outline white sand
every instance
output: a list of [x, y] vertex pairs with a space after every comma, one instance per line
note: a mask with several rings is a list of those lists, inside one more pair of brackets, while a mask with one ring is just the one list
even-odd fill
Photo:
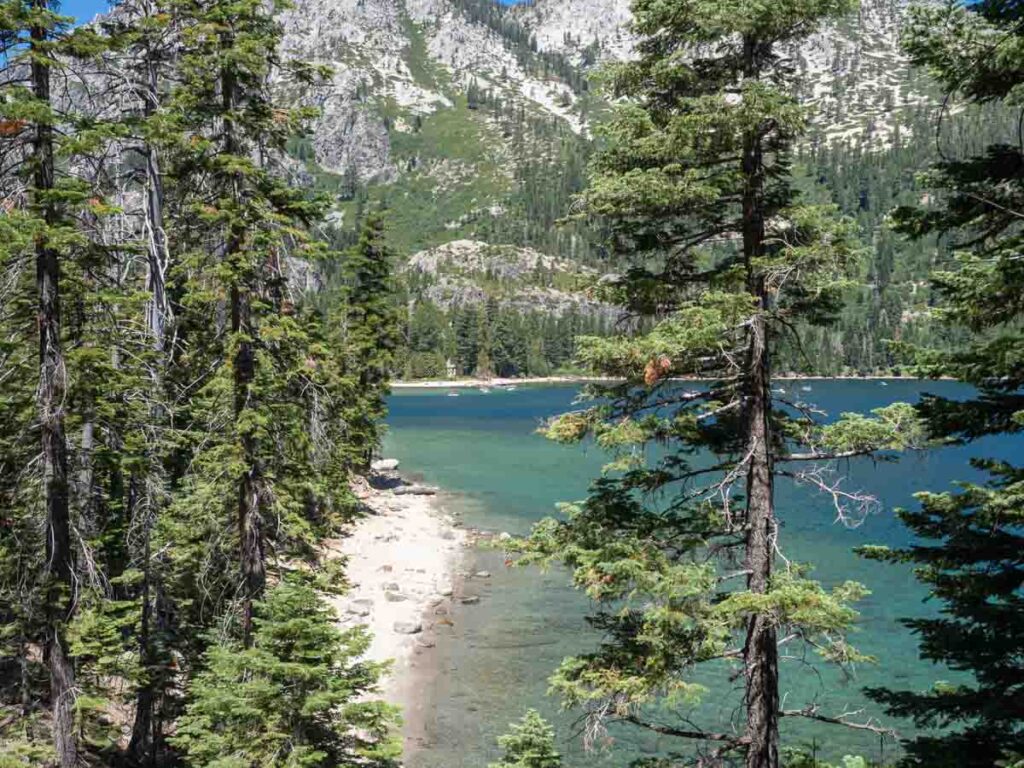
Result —
[[[450, 602], [467, 538], [466, 532], [455, 526], [455, 521], [438, 508], [435, 496], [397, 495], [389, 490], [375, 490], [363, 483], [354, 490], [372, 513], [354, 523], [347, 537], [326, 543], [327, 557], [347, 557], [346, 573], [351, 586], [348, 594], [331, 599], [343, 626], [365, 624], [374, 637], [365, 657], [376, 661], [393, 660], [392, 674], [382, 684], [383, 698], [408, 710], [414, 707], [409, 683], [414, 656], [424, 649], [433, 647], [434, 622], [447, 612], [441, 606]], [[418, 625], [420, 631], [410, 631]]]

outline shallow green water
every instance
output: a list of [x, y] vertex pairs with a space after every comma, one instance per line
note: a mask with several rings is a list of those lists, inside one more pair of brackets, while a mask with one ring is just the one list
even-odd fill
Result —
[[[567, 587], [566, 573], [505, 569], [497, 552], [480, 551], [476, 567], [492, 572], [492, 579], [467, 582], [467, 591], [481, 594], [480, 604], [457, 607], [452, 626], [441, 631], [436, 652], [441, 672], [423, 695], [430, 703], [426, 740], [408, 761], [412, 768], [482, 768], [498, 756], [494, 741], [529, 706], [538, 708], [557, 723], [561, 748], [571, 766], [625, 765], [630, 757], [684, 748], [672, 739], [643, 738], [633, 729], [614, 730], [608, 750], [584, 755], [574, 734], [576, 714], [559, 712], [557, 702], [546, 696], [546, 678], [562, 658], [594, 641], [584, 625], [587, 600]], [[908, 536], [890, 510], [913, 503], [913, 492], [946, 488], [951, 480], [975, 477], [966, 462], [971, 454], [1008, 455], [1014, 446], [1007, 440], [991, 440], [983, 446], [946, 449], [908, 456], [896, 463], [849, 462], [847, 488], [871, 489], [886, 507], [853, 531], [835, 523], [830, 501], [805, 488], [779, 487], [782, 544], [790, 557], [815, 563], [817, 577], [827, 583], [856, 578], [873, 591], [860, 605], [862, 618], [854, 644], [881, 660], [878, 665], [860, 667], [851, 680], [823, 667], [811, 672], [800, 660], [788, 663], [783, 670], [784, 707], [797, 708], [816, 701], [824, 715], [863, 710], [860, 718], [882, 715], [862, 694], [862, 687], [877, 685], [924, 688], [951, 675], [919, 660], [914, 640], [896, 620], [934, 610], [908, 569], [863, 561], [850, 550], [863, 542], [901, 544]], [[469, 525], [496, 531], [525, 532], [533, 521], [553, 513], [556, 502], [581, 498], [604, 460], [598, 451], [550, 444], [534, 433], [541, 419], [568, 409], [577, 391], [572, 387], [521, 388], [484, 394], [464, 389], [457, 398], [442, 390], [405, 390], [393, 396], [385, 454], [401, 460], [403, 472], [416, 474], [454, 494], [448, 503], [458, 508]], [[969, 391], [952, 383], [852, 381], [814, 381], [787, 385], [830, 413], [865, 410], [899, 400], [915, 401], [922, 390], [958, 397]], [[896, 747], [870, 734], [796, 720], [783, 720], [785, 744], [813, 744], [820, 755], [836, 757], [853, 752], [874, 758], [895, 756]], [[702, 676], [711, 691], [698, 707], [675, 712], [702, 726], [723, 728], [734, 714], [738, 698], [725, 670], [712, 670]], [[908, 723], [891, 723], [909, 733]]]

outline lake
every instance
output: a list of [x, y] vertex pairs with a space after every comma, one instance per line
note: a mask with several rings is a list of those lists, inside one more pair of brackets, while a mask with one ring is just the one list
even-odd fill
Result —
[[[482, 596], [479, 604], [456, 607], [452, 626], [439, 633], [435, 654], [439, 672], [422, 693], [428, 704], [427, 739], [407, 760], [411, 768], [483, 768], [500, 754], [494, 742], [529, 707], [537, 708], [556, 725], [560, 747], [570, 767], [625, 765], [629, 759], [684, 748], [678, 740], [642, 736], [633, 729], [613, 730], [605, 750], [584, 755], [577, 734], [579, 713], [561, 713], [557, 701], [546, 695], [547, 677], [564, 657], [587, 648], [595, 640], [583, 621], [588, 606], [586, 598], [569, 588], [564, 570], [506, 569], [499, 552], [479, 550], [472, 568], [489, 570], [493, 578], [469, 580], [466, 590]], [[862, 616], [852, 642], [879, 662], [858, 667], [850, 678], [822, 666], [813, 671], [801, 659], [785, 664], [782, 677], [784, 706], [795, 709], [813, 700], [824, 714], [861, 712], [851, 720], [884, 715], [861, 693], [865, 686], [888, 685], [921, 689], [952, 675], [919, 660], [915, 640], [897, 619], [935, 611], [908, 568], [865, 561], [851, 551], [861, 543], [903, 544], [909, 536], [891, 510], [914, 504], [915, 491], [949, 489], [951, 481], [979, 478], [967, 464], [970, 455], [1010, 455], [1013, 439], [999, 437], [979, 444], [908, 454], [896, 462], [850, 461], [841, 467], [849, 477], [845, 488], [871, 490], [883, 503], [883, 510], [853, 530], [836, 523], [831, 501], [808, 488], [779, 485], [777, 503], [783, 549], [789, 557], [816, 564], [815, 575], [827, 585], [852, 578], [865, 584], [873, 593], [858, 605]], [[572, 407], [577, 388], [520, 386], [513, 391], [458, 390], [459, 397], [450, 397], [447, 390], [400, 390], [390, 398], [389, 432], [383, 454], [400, 459], [402, 471], [444, 488], [446, 508], [457, 511], [468, 526], [524, 534], [535, 520], [555, 513], [555, 503], [581, 499], [606, 458], [597, 449], [552, 445], [534, 432], [543, 419]], [[970, 389], [951, 382], [834, 380], [787, 382], [780, 385], [835, 416], [844, 411], [864, 411], [901, 400], [913, 402], [925, 391], [952, 397], [968, 397]], [[803, 746], [826, 758], [857, 753], [876, 760], [894, 758], [899, 748], [873, 734], [796, 719], [783, 721], [784, 746]], [[735, 711], [738, 687], [723, 668], [701, 673], [711, 691], [697, 707], [675, 712], [706, 728], [727, 723]], [[913, 732], [910, 723], [886, 721], [904, 733]]]

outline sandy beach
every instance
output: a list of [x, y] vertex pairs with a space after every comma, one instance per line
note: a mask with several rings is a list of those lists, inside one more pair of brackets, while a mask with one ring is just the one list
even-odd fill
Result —
[[423, 678], [433, 674], [432, 653], [438, 628], [449, 624], [450, 602], [456, 598], [469, 534], [449, 515], [443, 511], [436, 490], [403, 483], [393, 473], [377, 478], [374, 487], [362, 480], [354, 488], [368, 514], [354, 523], [345, 537], [326, 543], [326, 557], [347, 557], [346, 573], [352, 589], [331, 601], [343, 626], [366, 625], [374, 639], [365, 657], [378, 661], [393, 660], [392, 672], [381, 684], [383, 699], [403, 707], [404, 741], [411, 750], [423, 730], [422, 693]]

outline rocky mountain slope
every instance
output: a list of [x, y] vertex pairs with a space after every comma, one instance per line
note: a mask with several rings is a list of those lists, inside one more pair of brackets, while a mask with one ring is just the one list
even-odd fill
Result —
[[[369, 207], [387, 207], [391, 244], [402, 261], [453, 241], [531, 248], [542, 254], [601, 268], [601, 238], [581, 225], [557, 226], [584, 182], [591, 124], [600, 119], [603, 103], [588, 85], [587, 75], [604, 61], [628, 58], [633, 51], [628, 0], [540, 0], [508, 7], [491, 0], [299, 0], [284, 18], [287, 49], [300, 56], [333, 66], [332, 83], [316, 95], [323, 112], [311, 137], [295, 144], [294, 153], [316, 185], [336, 195], [335, 225], [348, 240]], [[926, 100], [919, 82], [898, 50], [898, 35], [907, 0], [862, 0], [857, 13], [812, 37], [791, 55], [802, 76], [800, 96], [812, 108], [815, 124], [809, 142], [858, 146], [867, 151], [885, 150], [897, 125], [906, 129], [905, 113]], [[444, 275], [445, 297], [435, 285], [431, 294], [447, 305], [475, 301], [488, 290], [479, 274]]]
[[[318, 165], [340, 175], [354, 167], [360, 180], [393, 181], [402, 168], [393, 146], [393, 133], [409, 133], [428, 116], [457, 108], [472, 86], [535, 115], [558, 119], [577, 134], [586, 130], [590, 100], [580, 97], [578, 82], [600, 61], [629, 58], [633, 47], [628, 0], [537, 0], [528, 4], [504, 7], [485, 0], [299, 0], [285, 18], [288, 50], [334, 67], [333, 84], [320, 96], [324, 114], [316, 129], [314, 145]], [[898, 51], [897, 37], [907, 0], [864, 0], [855, 15], [821, 31], [792, 54], [804, 79], [802, 95], [832, 139], [857, 140], [864, 134], [884, 138], [902, 107], [919, 101], [907, 63]]]
[[444, 310], [450, 310], [464, 304], [482, 304], [493, 298], [502, 308], [511, 309], [523, 314], [536, 312], [559, 319], [573, 313], [603, 319], [608, 325], [618, 320], [621, 313], [614, 307], [597, 301], [590, 297], [588, 289], [598, 278], [598, 272], [573, 262], [542, 254], [533, 249], [468, 240], [458, 240], [414, 254], [404, 269], [416, 296], [427, 299]]
[[[811, 107], [814, 120], [831, 140], [886, 142], [902, 110], [927, 98], [916, 86], [906, 58], [899, 51], [898, 38], [908, 0], [863, 0], [853, 16], [828, 26], [790, 53], [803, 80], [802, 100]], [[541, 0], [517, 7], [511, 12], [535, 35], [538, 49], [556, 52], [587, 68], [592, 60], [623, 59], [630, 57], [634, 45], [628, 27], [630, 19], [629, 0]]]

